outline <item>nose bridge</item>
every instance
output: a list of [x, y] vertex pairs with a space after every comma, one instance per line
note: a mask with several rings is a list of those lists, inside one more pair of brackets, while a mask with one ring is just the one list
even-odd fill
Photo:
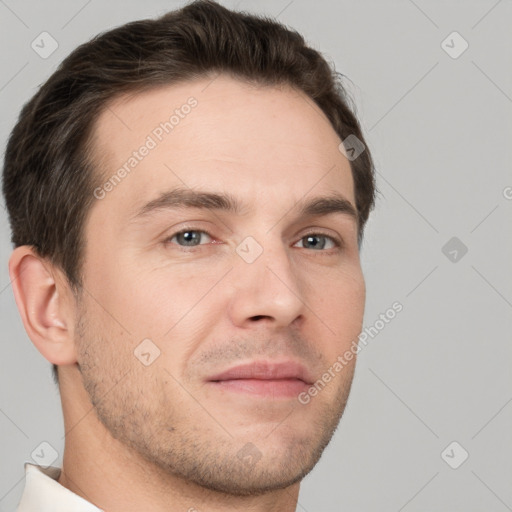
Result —
[[237, 247], [237, 252], [245, 264], [246, 270], [260, 275], [261, 278], [268, 278], [269, 269], [286, 274], [282, 279], [288, 280], [294, 280], [293, 275], [292, 262], [290, 259], [290, 250], [283, 241], [277, 228], [258, 231], [256, 234], [247, 236]]
[[241, 323], [255, 317], [269, 317], [281, 325], [287, 325], [302, 313], [304, 305], [301, 289], [300, 276], [294, 270], [289, 248], [283, 242], [276, 229], [265, 232], [260, 232], [254, 236], [247, 236], [236, 248], [239, 260], [235, 265], [236, 293], [233, 298], [232, 311], [234, 322]]

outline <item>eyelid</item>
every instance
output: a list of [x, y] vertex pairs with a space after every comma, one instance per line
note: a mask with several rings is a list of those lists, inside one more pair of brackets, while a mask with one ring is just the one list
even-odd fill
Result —
[[[185, 226], [178, 230], [165, 237], [163, 241], [164, 244], [170, 243], [170, 240], [174, 238], [175, 236], [179, 235], [188, 231], [194, 231], [199, 233], [203, 233], [213, 239], [215, 238], [209, 231], [203, 228], [200, 228], [196, 226]], [[186, 246], [180, 246], [176, 244], [172, 244], [184, 250], [193, 249], [191, 250], [206, 244], [202, 244], [198, 246], [184, 247]]]
[[[344, 246], [344, 242], [342, 238], [338, 236], [336, 236], [322, 230], [322, 228], [312, 228], [307, 232], [303, 234], [300, 238], [301, 239], [311, 234], [324, 236], [331, 239], [335, 244], [338, 248], [342, 248]], [[319, 251], [322, 252], [328, 252], [326, 251]]]

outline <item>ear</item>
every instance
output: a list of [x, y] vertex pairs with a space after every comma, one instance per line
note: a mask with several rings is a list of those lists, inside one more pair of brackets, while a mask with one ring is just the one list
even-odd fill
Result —
[[32, 248], [26, 245], [15, 248], [9, 260], [9, 273], [15, 300], [23, 322], [26, 332], [40, 353], [50, 362], [57, 365], [73, 364], [77, 361], [74, 340], [74, 331], [76, 308], [74, 298], [66, 279], [62, 278], [62, 272], [55, 267], [45, 259], [38, 256]]

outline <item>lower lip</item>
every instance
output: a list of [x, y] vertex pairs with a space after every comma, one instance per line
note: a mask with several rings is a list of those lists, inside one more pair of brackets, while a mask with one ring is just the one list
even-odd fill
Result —
[[244, 393], [269, 398], [295, 398], [310, 387], [304, 381], [296, 379], [279, 379], [273, 380], [251, 379], [232, 379], [234, 380], [216, 381], [209, 381], [219, 389], [233, 392]]

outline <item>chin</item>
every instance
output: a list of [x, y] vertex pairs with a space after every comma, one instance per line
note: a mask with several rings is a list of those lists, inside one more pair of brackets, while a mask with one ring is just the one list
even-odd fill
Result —
[[[237, 442], [232, 443], [230, 453], [216, 460], [215, 470], [196, 473], [193, 479], [196, 483], [211, 490], [238, 496], [260, 495], [274, 491], [287, 488], [299, 482], [314, 468], [330, 440], [331, 436], [325, 436], [321, 439], [310, 436], [300, 436], [289, 427], [278, 434], [277, 430], [266, 437], [260, 436], [260, 440]], [[233, 448], [235, 444], [240, 447], [233, 453]]]
[[301, 481], [313, 468], [316, 464], [317, 458], [309, 460], [307, 464], [303, 464], [305, 459], [299, 460], [285, 456], [281, 458], [275, 456], [268, 458], [263, 455], [261, 459], [254, 462], [248, 462], [237, 458], [236, 462], [229, 461], [225, 467], [219, 466], [214, 474], [203, 475], [199, 478], [194, 479], [195, 483], [210, 490], [235, 496], [256, 496], [287, 488]]

